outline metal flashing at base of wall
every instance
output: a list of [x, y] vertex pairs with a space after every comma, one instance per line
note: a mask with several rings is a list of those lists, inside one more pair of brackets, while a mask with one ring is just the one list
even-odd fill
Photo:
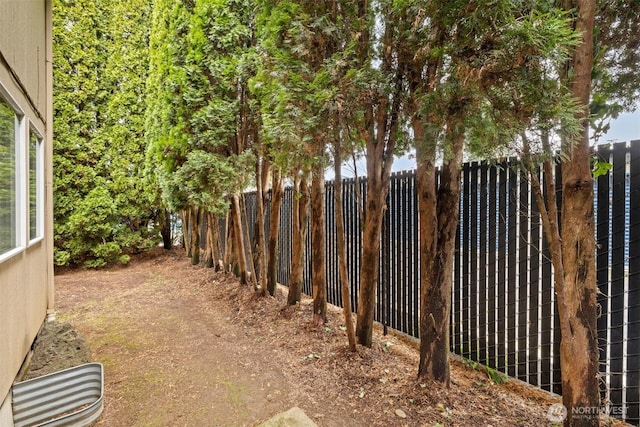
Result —
[[89, 363], [51, 374], [14, 384], [12, 391], [13, 421], [16, 427], [31, 426], [85, 426], [91, 424], [99, 417], [103, 409], [103, 366], [99, 363]]

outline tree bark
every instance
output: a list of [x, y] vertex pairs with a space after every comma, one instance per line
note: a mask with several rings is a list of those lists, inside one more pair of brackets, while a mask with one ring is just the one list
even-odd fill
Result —
[[359, 343], [364, 346], [371, 347], [377, 287], [378, 283], [380, 256], [380, 237], [387, 196], [395, 146], [395, 133], [397, 129], [397, 113], [399, 115], [398, 94], [395, 95], [392, 107], [386, 107], [386, 101], [380, 100], [377, 109], [375, 127], [373, 123], [373, 110], [368, 111], [366, 120], [369, 124], [366, 143], [367, 185], [366, 200], [364, 208], [364, 227], [362, 239], [362, 254], [360, 270], [360, 292], [358, 302], [356, 333]]
[[589, 123], [588, 119], [593, 61], [593, 33], [595, 9], [595, 0], [575, 0], [571, 6], [576, 12], [576, 30], [582, 34], [582, 40], [574, 52], [571, 87], [574, 96], [584, 107], [579, 117], [582, 121], [582, 133], [568, 148], [568, 159], [563, 163], [562, 180], [563, 191], [562, 206], [562, 249], [564, 270], [558, 273], [564, 276], [564, 295], [567, 311], [564, 315], [570, 324], [569, 336], [562, 336], [560, 355], [561, 361], [563, 402], [569, 411], [564, 426], [599, 426], [599, 419], [597, 415], [586, 416], [572, 413], [574, 408], [599, 408], [598, 369], [599, 356], [597, 337], [597, 289], [595, 259], [595, 236], [593, 202], [593, 179], [591, 174], [589, 140]]
[[326, 322], [326, 312], [327, 308], [326, 293], [326, 281], [325, 238], [326, 227], [325, 222], [325, 188], [324, 169], [320, 166], [316, 166], [314, 170], [311, 191], [311, 214], [312, 222], [311, 226], [312, 240], [312, 273], [313, 295], [313, 321], [316, 326], [323, 326]]
[[223, 256], [220, 245], [220, 237], [218, 227], [218, 220], [213, 213], [208, 212], [206, 213], [207, 231], [207, 241], [206, 245], [207, 249], [207, 254], [205, 262], [205, 266], [208, 268], [213, 268], [217, 271], [219, 271]]
[[225, 227], [226, 231], [225, 242], [225, 249], [223, 261], [223, 271], [228, 272], [234, 272], [235, 268], [236, 262], [234, 254], [235, 240], [235, 236], [233, 220], [233, 216], [230, 207], [230, 209], [226, 216], [226, 221]]
[[246, 259], [246, 268], [247, 270], [246, 275], [247, 279], [247, 283], [253, 284], [254, 290], [258, 289], [257, 288], [257, 283], [255, 280], [255, 270], [254, 266], [252, 262], [250, 262], [253, 258], [250, 235], [249, 234], [249, 227], [246, 209], [245, 196], [241, 193], [239, 202], [240, 206], [240, 211], [242, 224], [243, 240], [243, 245], [245, 241], [247, 244], [248, 259]]
[[206, 228], [205, 259], [204, 264], [205, 268], [212, 268], [215, 264], [214, 242], [213, 231], [213, 215], [209, 212], [205, 212], [206, 224]]
[[267, 290], [271, 296], [275, 295], [275, 291], [277, 286], [278, 248], [280, 224], [281, 209], [283, 194], [283, 179], [279, 170], [274, 167], [272, 182], [273, 182], [272, 189], [271, 211], [269, 233], [268, 254], [267, 277]]
[[256, 165], [256, 182], [257, 186], [256, 193], [257, 210], [256, 219], [256, 233], [254, 245], [254, 260], [256, 275], [256, 286], [258, 286], [262, 295], [266, 295], [266, 287], [267, 269], [266, 264], [265, 229], [264, 196], [263, 166], [264, 158], [259, 155]]
[[163, 247], [167, 250], [171, 250], [173, 246], [173, 237], [171, 227], [171, 215], [168, 210], [163, 208], [160, 213], [161, 221], [161, 230], [160, 230], [163, 242]]
[[191, 209], [189, 208], [185, 210], [181, 210], [182, 230], [182, 235], [183, 247], [186, 252], [188, 257], [191, 258], [191, 233], [190, 229], [191, 225], [190, 223], [191, 217]]
[[301, 174], [297, 174], [294, 180], [294, 196], [292, 206], [292, 243], [291, 266], [291, 272], [287, 303], [289, 305], [294, 305], [301, 301], [304, 267], [304, 260], [306, 244], [309, 214], [309, 201], [308, 174], [304, 172]]
[[247, 266], [244, 245], [244, 235], [242, 229], [242, 222], [240, 209], [239, 196], [235, 194], [232, 197], [231, 213], [233, 217], [233, 222], [235, 250], [235, 254], [237, 259], [239, 271], [240, 281], [241, 284], [247, 284]]
[[342, 179], [341, 170], [342, 164], [340, 143], [336, 142], [335, 146], [334, 161], [335, 176], [334, 183], [334, 192], [336, 215], [336, 233], [340, 280], [341, 282], [341, 294], [343, 302], [343, 311], [348, 340], [350, 351], [356, 352], [356, 339], [352, 316], [350, 284], [347, 267], [346, 246], [346, 239], [344, 223], [344, 218], [342, 194]]
[[380, 238], [384, 208], [384, 199], [379, 196], [388, 193], [388, 180], [383, 184], [380, 178], [376, 179], [368, 175], [367, 180], [367, 187], [364, 228], [362, 239], [362, 253], [360, 271], [360, 290], [358, 304], [356, 335], [360, 344], [367, 347], [371, 347], [372, 343], [373, 321], [374, 317], [380, 258]]
[[421, 158], [418, 183], [419, 202], [420, 228], [421, 262], [420, 354], [418, 377], [433, 379], [443, 383], [446, 387], [450, 387], [450, 376], [449, 355], [451, 295], [455, 249], [455, 241], [458, 223], [459, 201], [461, 186], [461, 169], [464, 146], [464, 132], [455, 130], [450, 136], [451, 150], [451, 158], [445, 160], [442, 167], [439, 184], [436, 188], [436, 176], [434, 164], [435, 152], [428, 152], [424, 159]]
[[192, 208], [191, 211], [191, 253], [191, 265], [198, 265], [200, 261], [200, 239], [202, 219], [201, 208]]

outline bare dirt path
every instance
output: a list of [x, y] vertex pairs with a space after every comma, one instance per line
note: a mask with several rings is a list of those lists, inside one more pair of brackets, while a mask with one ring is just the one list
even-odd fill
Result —
[[104, 426], [234, 426], [253, 425], [293, 406], [300, 406], [319, 426], [433, 426], [437, 425], [482, 426], [551, 426], [546, 417], [548, 406], [557, 400], [544, 393], [512, 382], [496, 385], [482, 372], [455, 361], [452, 368], [453, 385], [449, 391], [433, 385], [416, 382], [417, 353], [415, 347], [400, 337], [376, 335], [373, 349], [359, 348], [355, 355], [347, 351], [344, 324], [337, 308], [331, 311], [328, 326], [320, 330], [312, 328], [310, 300], [305, 300], [298, 309], [283, 309], [286, 299], [282, 288], [275, 298], [258, 298], [250, 288], [239, 285], [235, 278], [192, 265], [180, 252], [158, 252], [134, 260], [130, 266], [97, 271], [68, 271], [56, 275], [58, 320], [72, 323], [90, 342], [94, 359], [105, 364], [106, 410], [97, 425]]

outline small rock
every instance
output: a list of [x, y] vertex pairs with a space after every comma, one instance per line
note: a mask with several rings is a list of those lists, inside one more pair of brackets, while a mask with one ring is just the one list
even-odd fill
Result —
[[402, 410], [401, 409], [397, 409], [396, 408], [395, 413], [399, 418], [405, 419], [407, 417], [406, 413]]

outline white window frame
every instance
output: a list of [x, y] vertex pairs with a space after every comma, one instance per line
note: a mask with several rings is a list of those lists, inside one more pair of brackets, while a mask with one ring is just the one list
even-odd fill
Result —
[[[29, 237], [29, 246], [33, 245], [44, 239], [44, 198], [45, 194], [44, 177], [44, 139], [43, 135], [37, 128], [31, 120], [27, 137], [27, 155], [26, 194], [27, 222], [28, 225], [26, 229]], [[36, 225], [36, 235], [31, 237], [31, 195], [30, 191], [31, 169], [30, 165], [31, 135], [34, 135], [37, 140], [36, 155]]]
[[25, 176], [27, 176], [27, 170], [25, 170], [25, 141], [27, 137], [25, 130], [26, 116], [24, 112], [15, 99], [0, 81], [0, 97], [5, 102], [13, 109], [15, 116], [15, 127], [16, 131], [15, 140], [15, 194], [16, 212], [15, 210], [16, 237], [15, 248], [4, 253], [0, 254], [0, 264], [25, 250], [26, 244], [26, 236], [28, 223], [25, 208], [26, 197]]

